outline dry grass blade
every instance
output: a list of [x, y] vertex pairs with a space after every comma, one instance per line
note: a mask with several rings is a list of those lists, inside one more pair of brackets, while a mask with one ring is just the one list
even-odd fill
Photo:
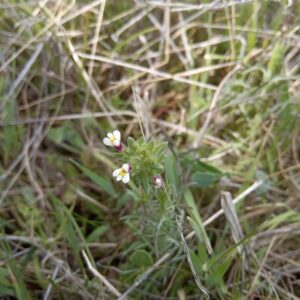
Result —
[[0, 126], [4, 127], [5, 126], [24, 125], [28, 124], [41, 123], [49, 123], [62, 121], [73, 120], [77, 120], [91, 118], [102, 118], [116, 116], [127, 116], [136, 117], [135, 113], [131, 111], [119, 111], [114, 112], [101, 112], [87, 113], [83, 113], [67, 115], [54, 116], [37, 118], [30, 119], [17, 121], [4, 122], [0, 122]]
[[152, 68], [148, 68], [130, 63], [124, 62], [120, 60], [98, 55], [94, 56], [82, 53], [78, 53], [78, 56], [87, 59], [92, 59], [96, 61], [107, 63], [114, 65], [119, 66], [126, 68], [135, 70], [144, 73], [153, 75], [168, 80], [172, 80], [204, 88], [212, 90], [216, 90], [216, 87], [210, 84], [207, 84], [183, 78], [179, 76], [170, 74], [162, 71], [157, 70]]
[[199, 148], [200, 146], [205, 133], [210, 123], [213, 116], [214, 110], [216, 106], [220, 96], [222, 90], [229, 79], [236, 73], [241, 69], [241, 65], [239, 63], [235, 68], [226, 75], [221, 82], [218, 87], [211, 102], [205, 121], [200, 130], [196, 138], [194, 145], [195, 148]]
[[10, 90], [4, 98], [4, 101], [1, 102], [1, 109], [2, 107], [2, 110], [6, 103], [11, 97], [20, 84], [24, 79], [24, 78], [30, 70], [37, 58], [40, 54], [42, 50], [44, 45], [42, 44], [38, 44], [35, 50], [30, 58], [27, 62], [15, 81], [14, 82], [11, 86]]
[[166, 253], [165, 255], [161, 257], [158, 261], [156, 261], [154, 265], [146, 270], [146, 271], [142, 273], [136, 281], [117, 299], [119, 300], [125, 300], [130, 293], [135, 289], [144, 281], [149, 277], [149, 275], [163, 263], [171, 256], [171, 253]]
[[15, 52], [8, 58], [5, 61], [0, 68], [0, 72], [3, 72], [8, 65], [10, 64], [20, 55], [32, 44], [36, 41], [42, 36], [46, 34], [52, 26], [53, 27], [60, 20], [62, 16], [66, 14], [73, 6], [75, 1], [73, 0], [72, 0], [70, 4], [66, 9], [61, 11], [56, 17], [43, 28], [34, 36], [28, 40], [25, 44], [20, 47], [20, 49]]
[[[244, 235], [237, 215], [235, 207], [232, 200], [231, 194], [228, 192], [224, 192], [221, 200], [221, 204], [224, 212], [224, 214], [230, 225], [231, 230], [233, 239], [236, 243], [243, 239]], [[239, 245], [238, 250], [241, 255], [242, 252], [242, 247], [240, 246]]]
[[98, 278], [107, 288], [112, 294], [118, 297], [122, 296], [121, 295], [121, 294], [106, 278], [101, 274], [97, 271], [91, 263], [87, 255], [84, 250], [82, 250], [82, 254], [85, 261], [88, 267], [88, 268], [96, 278]]

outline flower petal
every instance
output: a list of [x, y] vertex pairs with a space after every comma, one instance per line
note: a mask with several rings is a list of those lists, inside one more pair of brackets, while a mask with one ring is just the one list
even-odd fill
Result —
[[123, 164], [122, 168], [127, 172], [129, 172], [129, 164], [125, 163], [126, 164]]
[[121, 143], [120, 140], [115, 139], [112, 144], [114, 145], [112, 146], [119, 147]]
[[110, 139], [111, 138], [113, 137], [113, 134], [110, 132], [108, 132], [107, 135]]
[[119, 130], [114, 130], [113, 133], [114, 137], [119, 141], [121, 140], [121, 134]]
[[121, 170], [120, 168], [118, 169], [117, 169], [112, 173], [113, 177], [117, 177], [119, 174]]
[[121, 181], [123, 177], [120, 175], [118, 175], [116, 179], [117, 181]]
[[122, 182], [126, 184], [129, 182], [130, 178], [130, 177], [129, 173], [125, 173], [127, 174], [122, 178]]
[[103, 140], [103, 143], [108, 146], [113, 146], [113, 144], [109, 138], [105, 137]]

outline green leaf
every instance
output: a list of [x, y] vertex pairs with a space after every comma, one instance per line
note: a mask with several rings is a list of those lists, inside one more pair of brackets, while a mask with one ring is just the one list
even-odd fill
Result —
[[79, 240], [75, 230], [71, 221], [72, 220], [68, 220], [65, 224], [64, 229], [65, 233], [65, 237], [66, 237], [73, 252], [79, 261], [79, 257], [80, 251], [82, 247], [80, 245], [80, 240]]
[[202, 275], [204, 270], [203, 269], [203, 265], [199, 257], [195, 254], [193, 250], [189, 248], [189, 252], [191, 257], [192, 263], [196, 271], [198, 276]]
[[263, 194], [267, 193], [271, 188], [271, 183], [267, 175], [267, 174], [260, 170], [258, 170], [256, 171], [256, 175], [257, 181], [263, 180], [261, 181], [263, 181], [262, 185], [260, 185], [256, 192]]
[[212, 268], [211, 277], [215, 279], [214, 280], [218, 281], [222, 281], [223, 283], [223, 277], [225, 273], [226, 273], [230, 266], [234, 256], [228, 256], [224, 258], [224, 261], [220, 262], [217, 264]]
[[21, 264], [24, 269], [29, 263], [31, 263], [33, 261], [37, 248], [36, 246], [32, 246], [23, 258]]
[[62, 127], [58, 127], [56, 128], [52, 128], [49, 130], [47, 135], [50, 140], [57, 144], [59, 144], [63, 142], [64, 138], [64, 128]]
[[65, 206], [63, 202], [53, 195], [52, 194], [50, 198], [54, 207], [54, 211], [57, 219], [60, 224], [62, 224], [64, 237], [68, 242], [72, 251], [72, 252], [80, 267], [82, 272], [86, 275], [84, 266], [80, 256], [80, 252], [83, 248], [91, 258], [92, 257], [89, 249], [87, 246], [85, 238], [82, 230], [73, 216], [71, 211]]
[[49, 139], [58, 144], [65, 142], [76, 147], [77, 148], [81, 149], [84, 147], [84, 143], [82, 139], [70, 122], [66, 122], [61, 126], [53, 128], [49, 130], [47, 135]]
[[[22, 140], [24, 137], [24, 128], [20, 124], [16, 126], [5, 126], [3, 129], [3, 138], [4, 138], [2, 146], [3, 148], [3, 159], [4, 163], [8, 162], [9, 160], [17, 154], [21, 147]], [[3, 119], [3, 121], [8, 123], [14, 120], [16, 116], [16, 109], [17, 105], [14, 98], [11, 98], [6, 104], [3, 110], [0, 115]]]
[[203, 265], [206, 261], [208, 257], [207, 251], [205, 245], [199, 243], [198, 246], [198, 257], [200, 261], [202, 264]]
[[127, 140], [127, 146], [130, 147], [135, 143], [135, 139], [131, 137], [128, 137]]
[[223, 174], [220, 170], [209, 164], [199, 161], [195, 161], [194, 163], [193, 161], [193, 166], [192, 166], [194, 171], [199, 171], [207, 173], [216, 174], [214, 175], [222, 176]]
[[117, 193], [114, 188], [111, 182], [106, 178], [97, 174], [91, 170], [83, 166], [77, 162], [71, 159], [71, 162], [74, 164], [88, 177], [97, 185], [106, 192], [110, 195], [114, 197], [118, 194]]
[[[25, 282], [24, 273], [22, 272], [22, 268], [18, 262], [13, 258], [12, 252], [9, 245], [5, 242], [1, 243], [5, 249], [6, 255], [5, 260], [5, 264], [9, 270], [10, 277], [14, 277], [13, 284], [14, 288], [17, 299], [27, 300], [31, 299], [30, 295]], [[10, 287], [6, 285], [6, 280], [3, 281], [5, 282], [0, 281], [1, 290], [3, 291]], [[1, 280], [1, 275], [5, 277], [6, 270], [2, 268], [2, 275], [1, 273], [0, 278]]]
[[266, 221], [262, 224], [261, 225], [262, 228], [266, 230], [267, 229], [269, 230], [277, 227], [281, 224], [285, 222], [292, 223], [300, 222], [300, 214], [294, 211], [290, 210], [289, 210], [271, 218], [271, 219]]
[[284, 54], [286, 50], [286, 46], [280, 41], [278, 42], [277, 42], [273, 48], [271, 55], [271, 56], [268, 67], [269, 70], [271, 75], [276, 74], [274, 73], [279, 72], [279, 69], [282, 65], [282, 59]]
[[89, 243], [96, 242], [109, 228], [110, 227], [106, 225], [102, 225], [98, 227], [94, 230], [92, 232], [87, 238], [86, 241]]
[[192, 184], [200, 188], [204, 188], [210, 186], [223, 176], [226, 175], [218, 169], [213, 166], [203, 162], [197, 160], [193, 160], [189, 157], [184, 159], [184, 163], [186, 168], [191, 169], [192, 176], [191, 177]]
[[136, 251], [130, 256], [129, 260], [132, 264], [133, 265], [138, 268], [143, 268], [148, 267], [153, 265], [153, 259], [151, 255], [146, 251], [142, 249]]
[[213, 250], [209, 239], [207, 235], [201, 218], [196, 204], [194, 200], [193, 196], [190, 190], [186, 190], [184, 194], [184, 198], [187, 206], [188, 206], [188, 210], [190, 218], [188, 218], [190, 223], [196, 234], [201, 243], [204, 243], [209, 254], [213, 254]]
[[200, 188], [203, 188], [211, 186], [211, 185], [219, 178], [214, 175], [210, 173], [200, 172], [194, 172], [191, 179], [193, 185], [194, 185]]
[[24, 199], [28, 205], [33, 205], [35, 203], [35, 199], [33, 191], [31, 187], [30, 186], [26, 186], [21, 189], [23, 197], [24, 197]]
[[169, 184], [179, 190], [179, 179], [177, 167], [177, 161], [174, 156], [173, 154], [170, 154], [166, 157], [165, 162], [165, 166], [166, 176]]
[[165, 152], [167, 148], [167, 144], [168, 146], [167, 142], [160, 142], [162, 143], [158, 145], [156, 149], [157, 153], [157, 156], [162, 156]]
[[3, 296], [15, 296], [15, 293], [12, 285], [9, 279], [10, 273], [8, 269], [0, 267], [0, 297]]

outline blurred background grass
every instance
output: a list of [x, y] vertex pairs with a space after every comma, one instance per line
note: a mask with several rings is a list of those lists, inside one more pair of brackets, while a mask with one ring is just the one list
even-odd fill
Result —
[[[300, 62], [299, 26], [300, 2], [296, 0], [277, 1], [239, 0], [208, 1], [76, 0], [2, 0], [0, 4], [0, 56], [1, 60], [0, 95], [0, 295], [3, 299], [206, 299], [195, 283], [198, 279], [209, 292], [211, 299], [300, 299], [300, 214], [299, 210], [300, 172], [299, 124], [300, 110], [299, 88]], [[165, 165], [165, 178], [171, 189], [171, 198], [192, 259], [188, 261], [171, 211], [160, 207], [156, 198], [143, 203], [135, 190], [114, 182], [111, 175], [116, 163], [111, 152], [101, 142], [107, 131], [119, 128], [125, 141], [128, 136], [141, 137], [138, 113], [147, 138], [154, 137], [169, 143], [169, 150]], [[132, 86], [136, 89], [137, 101], [132, 96]]]

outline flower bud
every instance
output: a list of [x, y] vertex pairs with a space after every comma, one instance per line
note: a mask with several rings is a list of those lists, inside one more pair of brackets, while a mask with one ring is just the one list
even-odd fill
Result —
[[163, 185], [163, 181], [161, 177], [159, 176], [154, 176], [153, 179], [154, 184], [156, 188], [161, 188]]

